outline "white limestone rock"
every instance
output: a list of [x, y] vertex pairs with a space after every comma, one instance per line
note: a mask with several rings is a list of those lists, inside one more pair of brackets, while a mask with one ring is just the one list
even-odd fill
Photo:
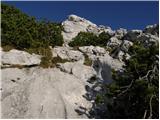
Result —
[[106, 32], [104, 33], [108, 33], [108, 35], [113, 36], [115, 35], [115, 31], [112, 30], [111, 27], [100, 25], [98, 27], [99, 33]]
[[87, 46], [79, 47], [79, 50], [88, 55], [88, 56], [93, 55], [104, 55], [106, 52], [107, 51], [103, 48], [98, 46], [94, 46], [90, 45], [92, 46]]
[[95, 75], [96, 75], [96, 73], [94, 69], [90, 66], [88, 66], [81, 64], [77, 62], [65, 62], [67, 63], [62, 64], [64, 63], [59, 63], [58, 66], [59, 69], [60, 67], [61, 71], [72, 74], [79, 79], [84, 80], [82, 81], [86, 81]]
[[65, 59], [73, 61], [78, 61], [82, 63], [84, 62], [84, 57], [82, 52], [81, 54], [81, 52], [76, 50], [72, 50], [72, 48], [66, 47], [54, 47], [52, 50], [52, 52], [54, 56], [54, 57], [58, 56], [62, 59]]
[[17, 49], [13, 49], [7, 52], [2, 51], [1, 54], [1, 58], [2, 66], [9, 65], [17, 65], [28, 66], [35, 65], [39, 65], [41, 61], [41, 56], [34, 54], [30, 54], [24, 51], [16, 50]]
[[73, 75], [66, 73], [63, 72], [56, 68], [52, 69], [44, 69], [37, 67], [33, 67], [35, 68], [25, 68], [21, 69], [15, 68], [10, 68], [2, 69], [2, 92], [1, 103], [2, 107], [1, 116], [3, 118], [16, 118], [41, 119], [47, 119], [51, 118], [54, 119], [59, 118], [63, 119], [68, 118], [87, 118], [87, 116], [83, 115], [78, 115], [75, 111], [75, 109], [79, 107], [77, 106], [82, 106], [88, 109], [91, 107], [91, 103], [81, 96], [86, 93], [84, 82]]
[[84, 81], [86, 81], [92, 77], [96, 75], [96, 73], [94, 69], [90, 66], [88, 66], [77, 63], [77, 64], [74, 65], [72, 69], [72, 74], [78, 78]]
[[98, 26], [95, 24], [91, 22], [90, 21], [75, 15], [69, 15], [67, 21], [66, 19], [63, 23], [62, 21], [62, 25], [64, 29], [64, 31], [62, 31], [62, 35], [64, 40], [64, 45], [67, 45], [70, 41], [77, 36], [79, 32], [88, 32], [96, 34], [94, 35], [99, 35], [100, 33], [105, 32], [109, 34], [111, 36], [113, 36], [115, 34], [115, 30], [114, 32], [110, 27]]
[[112, 58], [107, 52], [104, 56], [96, 56], [98, 57], [94, 60], [93, 65], [93, 67], [97, 73], [97, 77], [101, 80], [107, 83], [111, 83], [112, 81], [112, 74], [111, 76], [112, 69], [116, 70], [120, 70], [124, 69], [121, 67], [125, 64], [117, 59]]
[[157, 24], [153, 24], [155, 25], [150, 25], [146, 26], [145, 30], [144, 28], [144, 33], [149, 33], [158, 37], [159, 35], [159, 25]]
[[65, 63], [58, 63], [57, 66], [60, 70], [67, 73], [72, 74], [72, 69], [75, 64], [75, 62], [67, 62]]
[[121, 39], [122, 39], [123, 36], [127, 34], [127, 30], [122, 28], [121, 28], [117, 30], [116, 29], [115, 36], [116, 38]]
[[115, 37], [112, 37], [108, 40], [107, 45], [108, 46], [112, 48], [113, 47], [117, 47], [123, 42]]
[[79, 32], [87, 32], [87, 28], [89, 27], [92, 28], [96, 28], [97, 26], [98, 25], [94, 24], [91, 22], [83, 18], [79, 17], [75, 15], [70, 15], [67, 20], [66, 19], [63, 23], [62, 21], [62, 26], [64, 27], [64, 31], [62, 31], [63, 38], [65, 43], [66, 43], [70, 42], [73, 38], [77, 36]]
[[143, 34], [137, 39], [140, 41], [146, 46], [151, 46], [149, 45], [154, 44], [158, 45], [159, 43], [159, 38], [157, 36], [149, 34], [148, 32], [147, 34]]
[[133, 42], [127, 40], [123, 40], [123, 42], [121, 46], [121, 50], [125, 52], [128, 52], [129, 48], [133, 45]]

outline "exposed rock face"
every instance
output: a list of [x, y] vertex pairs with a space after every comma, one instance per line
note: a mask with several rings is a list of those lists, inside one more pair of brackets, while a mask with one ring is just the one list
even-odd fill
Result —
[[94, 62], [93, 67], [96, 71], [97, 73], [97, 77], [101, 80], [107, 83], [108, 83], [112, 82], [112, 78], [111, 75], [112, 69], [117, 70], [121, 70], [123, 65], [124, 65], [124, 63], [119, 61], [120, 60], [114, 59], [107, 53], [103, 56], [98, 56]]
[[111, 37], [108, 42], [107, 45], [107, 46], [112, 47], [118, 47], [121, 43], [123, 41], [120, 40], [116, 37]]
[[64, 32], [62, 32], [63, 37], [65, 42], [67, 43], [71, 41], [72, 39], [72, 38], [76, 37], [79, 32], [87, 32], [87, 28], [92, 30], [96, 28], [97, 26], [98, 25], [94, 24], [91, 22], [83, 18], [81, 18], [75, 15], [70, 15], [67, 20], [62, 23], [62, 24], [64, 28]]
[[59, 66], [58, 66], [61, 70], [66, 72], [72, 74], [77, 77], [77, 78], [82, 80], [85, 81], [96, 75], [96, 73], [94, 69], [90, 66], [86, 66], [77, 62], [71, 63], [73, 62], [67, 62], [63, 64], [59, 64]]
[[[121, 28], [118, 30], [114, 31], [109, 27], [99, 26], [83, 18], [79, 17], [75, 15], [70, 15], [67, 20], [62, 23], [64, 30], [62, 33], [65, 43], [64, 47], [57, 47], [51, 48], [53, 57], [60, 57], [61, 59], [65, 59], [71, 62], [59, 63], [53, 68], [44, 69], [38, 66], [41, 61], [41, 56], [33, 54], [30, 54], [24, 51], [15, 50], [15, 49], [5, 52], [1, 50], [1, 66], [3, 67], [2, 72], [2, 85], [0, 91], [2, 94], [1, 98], [2, 106], [2, 118], [33, 118], [31, 119], [40, 118], [44, 119], [47, 118], [88, 118], [87, 114], [81, 114], [88, 112], [92, 105], [91, 101], [90, 101], [83, 96], [87, 93], [87, 86], [93, 86], [93, 84], [88, 82], [88, 80], [95, 79], [103, 83], [109, 83], [113, 82], [111, 74], [113, 69], [117, 71], [123, 70], [124, 60], [130, 59], [131, 56], [128, 51], [135, 41], [139, 41], [143, 43], [148, 46], [154, 43], [159, 44], [158, 34], [159, 36], [158, 25], [151, 25], [146, 27], [144, 31], [140, 30], [134, 30], [128, 31], [125, 29]], [[85, 46], [79, 47], [75, 49], [67, 45], [80, 31], [85, 32], [91, 32], [97, 35], [103, 32], [108, 33], [111, 37], [105, 47], [95, 46]], [[86, 58], [92, 61], [92, 65], [88, 66], [84, 65]], [[77, 114], [76, 109], [80, 107], [81, 111]], [[94, 90], [96, 91], [100, 90], [100, 87], [95, 87]], [[23, 66], [23, 69], [15, 68], [18, 66]], [[107, 49], [112, 48], [112, 52]]]
[[103, 48], [98, 46], [84, 46], [82, 47], [78, 47], [80, 48], [78, 49], [89, 56], [94, 55], [99, 55], [97, 56], [101, 55], [100, 56], [105, 54], [106, 52], [107, 51]]
[[132, 42], [127, 40], [123, 40], [123, 42], [121, 48], [122, 51], [127, 52], [129, 49], [133, 44]]
[[95, 24], [83, 18], [79, 17], [75, 15], [70, 15], [67, 20], [66, 19], [63, 23], [62, 21], [63, 28], [64, 26], [64, 31], [62, 33], [65, 44], [71, 41], [72, 41], [73, 38], [77, 36], [79, 32], [89, 32], [93, 33], [97, 35], [103, 32], [105, 32], [109, 34], [110, 35], [114, 35], [114, 33], [116, 32], [112, 31], [110, 27], [100, 26], [99, 27]]
[[131, 30], [130, 32], [129, 30], [125, 36], [125, 39], [128, 40], [132, 41], [136, 41], [138, 37], [140, 37], [142, 34], [142, 30]]
[[29, 69], [7, 68], [2, 70], [2, 99], [2, 118], [85, 118], [85, 116], [80, 116], [76, 113], [74, 109], [79, 105], [81, 106], [90, 107], [91, 104], [81, 96], [85, 94], [84, 81], [83, 81], [72, 75], [62, 72], [58, 69], [44, 69], [36, 67], [37, 68]]
[[39, 65], [41, 61], [41, 56], [33, 54], [32, 55], [26, 52], [13, 49], [13, 50], [8, 51], [10, 52], [6, 52], [2, 51], [1, 54], [2, 59], [1, 61], [3, 66], [8, 65], [8, 66], [11, 65], [17, 65], [28, 66], [35, 65]]
[[115, 36], [117, 37], [115, 38], [121, 39], [123, 39], [121, 38], [127, 34], [127, 30], [122, 28], [121, 28], [117, 30], [116, 31]]
[[159, 44], [159, 38], [157, 36], [153, 35], [146, 33], [148, 34], [142, 34], [138, 39], [138, 41], [141, 41], [145, 46], [149, 46], [154, 43], [157, 45]]
[[156, 35], [158, 38], [159, 34], [159, 25], [157, 24], [153, 24], [155, 25], [150, 25], [146, 26], [145, 31], [144, 29], [144, 33], [149, 33], [153, 35]]
[[58, 56], [62, 59], [66, 59], [72, 61], [80, 61], [78, 62], [82, 63], [84, 62], [84, 58], [83, 53], [79, 52], [81, 51], [72, 50], [72, 48], [66, 47], [56, 47], [52, 49], [53, 57], [57, 57]]
[[[111, 68], [118, 69], [121, 67], [121, 63], [116, 61], [111, 57], [107, 54], [105, 49], [100, 47], [95, 47], [91, 46], [84, 49], [82, 48], [83, 54], [79, 51], [75, 50], [71, 50], [71, 48], [59, 47], [55, 47], [53, 50], [54, 57], [57, 55], [64, 59], [75, 59], [75, 62], [69, 62], [58, 64], [57, 68], [44, 69], [39, 67], [23, 68], [22, 69], [16, 68], [6, 68], [2, 69], [2, 98], [1, 96], [2, 102], [2, 118], [87, 118], [87, 115], [80, 115], [75, 111], [78, 107], [85, 108], [87, 113], [87, 111], [91, 107], [92, 103], [82, 96], [86, 94], [86, 90], [85, 86], [91, 84], [86, 81], [92, 78], [92, 77], [96, 77], [103, 81], [108, 83], [112, 81], [111, 74]], [[94, 63], [93, 67], [84, 65], [80, 62], [83, 57], [84, 58], [83, 53], [90, 55], [93, 55], [94, 61], [99, 60], [97, 63], [98, 67], [96, 68]], [[19, 53], [23, 52], [21, 51], [15, 50]], [[12, 54], [12, 50], [7, 53]], [[21, 65], [21, 62], [15, 64]], [[5, 57], [2, 57], [3, 62]], [[68, 55], [69, 51], [72, 53]], [[24, 53], [28, 55], [25, 51]], [[75, 57], [75, 55], [80, 57]], [[97, 90], [99, 88], [94, 88]], [[89, 48], [89, 51], [86, 49]]]

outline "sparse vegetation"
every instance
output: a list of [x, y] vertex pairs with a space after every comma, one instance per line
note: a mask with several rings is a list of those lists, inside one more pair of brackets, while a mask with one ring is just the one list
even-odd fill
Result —
[[7, 52], [13, 49], [15, 47], [13, 47], [9, 45], [4, 45], [6, 46], [2, 46], [3, 51]]
[[85, 60], [84, 61], [84, 65], [91, 66], [92, 64], [92, 60], [87, 56], [89, 55], [84, 54]]
[[40, 66], [44, 68], [48, 68], [51, 67], [51, 68], [56, 66], [57, 63], [61, 63], [70, 62], [70, 61], [66, 59], [62, 59], [58, 56], [56, 57], [50, 58], [46, 56], [47, 57], [42, 57]]

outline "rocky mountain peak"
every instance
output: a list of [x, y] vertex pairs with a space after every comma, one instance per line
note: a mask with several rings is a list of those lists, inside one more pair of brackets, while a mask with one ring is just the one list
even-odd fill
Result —
[[111, 35], [112, 35], [116, 32], [114, 31], [109, 27], [106, 27], [102, 25], [98, 26], [90, 21], [85, 19], [85, 18], [80, 17], [76, 15], [72, 15], [74, 14], [70, 15], [69, 15], [67, 20], [66, 18], [66, 20], [62, 22], [62, 26], [64, 27], [64, 31], [62, 33], [64, 40], [64, 41], [66, 44], [70, 42], [70, 40], [71, 42], [73, 38], [77, 36], [79, 32], [90, 32], [95, 34], [98, 35], [103, 32], [106, 32], [110, 34]]
[[68, 21], [77, 22], [87, 23], [85, 24], [88, 25], [89, 25], [97, 27], [97, 25], [86, 19], [73, 14], [72, 14], [68, 16]]

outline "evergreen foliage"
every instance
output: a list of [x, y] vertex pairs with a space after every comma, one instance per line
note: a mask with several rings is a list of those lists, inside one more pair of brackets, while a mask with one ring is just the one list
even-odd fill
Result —
[[110, 37], [108, 34], [103, 32], [104, 33], [102, 33], [98, 36], [94, 35], [93, 33], [85, 32], [80, 32], [74, 39], [73, 37], [73, 41], [72, 41], [68, 44], [73, 47], [78, 46], [87, 46], [91, 45], [96, 46], [106, 46], [107, 42]]
[[44, 47], [46, 48], [50, 46], [61, 46], [63, 43], [63, 38], [61, 34], [62, 27], [60, 24], [47, 21], [36, 21], [36, 19], [27, 15], [23, 13], [19, 10], [11, 6], [4, 4], [2, 4], [1, 7], [2, 8], [1, 15], [2, 36], [2, 47], [7, 45], [10, 46], [14, 47], [14, 48], [22, 50], [25, 48], [35, 48]]
[[102, 85], [103, 92], [97, 94], [97, 96], [95, 100], [96, 101], [94, 107], [92, 110], [93, 117], [94, 116], [98, 115], [100, 119], [101, 118], [117, 118], [121, 119], [128, 118], [133, 119], [148, 118], [152, 119], [153, 118], [159, 118], [159, 64], [159, 60], [158, 58], [159, 50], [158, 46], [152, 45], [149, 47], [145, 47], [141, 44], [140, 43], [136, 43], [130, 48], [129, 52], [131, 56], [132, 55], [131, 59], [125, 62], [126, 64], [127, 65], [123, 68], [126, 70], [119, 72], [121, 71], [112, 71], [113, 75], [114, 82], [108, 85]]

